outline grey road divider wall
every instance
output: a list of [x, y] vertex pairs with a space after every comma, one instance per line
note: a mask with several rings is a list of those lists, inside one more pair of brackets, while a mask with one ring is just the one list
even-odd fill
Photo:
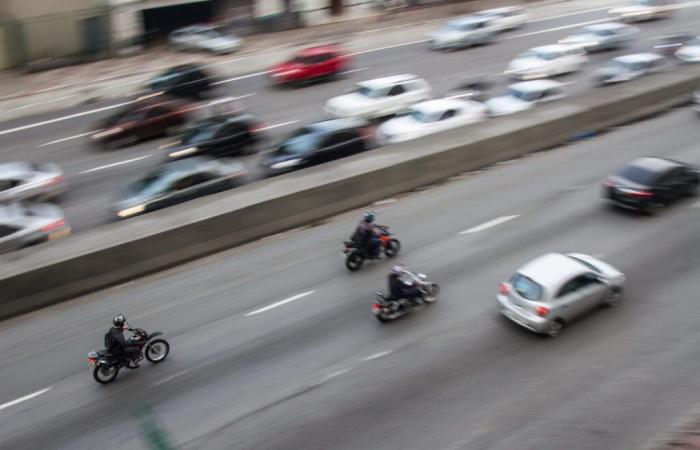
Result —
[[596, 131], [649, 116], [689, 101], [694, 90], [700, 87], [700, 69], [692, 67], [617, 86], [590, 91], [586, 94], [509, 117], [504, 117], [403, 144], [386, 147], [332, 163], [256, 183], [228, 192], [97, 229], [71, 238], [4, 258], [0, 267], [0, 319], [4, 319], [168, 268], [219, 251], [308, 223], [465, 172], [568, 142], [578, 133]]

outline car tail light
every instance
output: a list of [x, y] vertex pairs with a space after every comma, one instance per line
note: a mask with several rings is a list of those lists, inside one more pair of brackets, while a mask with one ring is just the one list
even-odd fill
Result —
[[535, 311], [536, 311], [537, 315], [541, 317], [546, 317], [549, 313], [550, 312], [549, 308], [542, 306], [538, 306]]
[[629, 194], [629, 195], [637, 197], [651, 197], [653, 193], [646, 191], [634, 190], [626, 192]]
[[615, 182], [611, 179], [610, 178], [606, 178], [603, 182], [604, 185], [609, 187], [613, 187], [615, 186]]
[[510, 290], [509, 286], [505, 283], [501, 283], [499, 287], [499, 294], [505, 295], [509, 294]]
[[50, 179], [45, 183], [48, 185], [50, 185], [62, 183], [65, 181], [64, 177], [59, 175]]
[[49, 232], [58, 228], [65, 226], [66, 224], [65, 220], [58, 220], [42, 227], [41, 230], [45, 232]]

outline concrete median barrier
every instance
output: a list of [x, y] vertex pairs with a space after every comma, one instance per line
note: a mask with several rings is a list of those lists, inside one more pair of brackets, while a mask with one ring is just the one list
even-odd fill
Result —
[[6, 256], [0, 269], [0, 319], [4, 319], [161, 270], [219, 251], [314, 221], [468, 171], [568, 142], [581, 133], [594, 132], [652, 115], [690, 100], [694, 90], [700, 87], [700, 69], [692, 67], [681, 72], [667, 73], [631, 83], [592, 91], [559, 103], [553, 103], [522, 114], [502, 118], [403, 144], [383, 148], [340, 161], [252, 184], [239, 189], [101, 228], [27, 252]]

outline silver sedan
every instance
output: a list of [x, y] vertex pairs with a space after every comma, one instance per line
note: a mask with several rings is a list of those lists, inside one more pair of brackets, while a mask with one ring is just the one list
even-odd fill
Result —
[[63, 194], [67, 189], [67, 184], [59, 167], [54, 164], [39, 164], [28, 162], [9, 162], [0, 164], [0, 202], [4, 203], [21, 200], [45, 200], [55, 198]]
[[499, 286], [497, 297], [499, 311], [510, 320], [534, 332], [554, 336], [559, 335], [564, 326], [576, 318], [601, 305], [614, 305], [622, 298], [626, 278], [621, 272], [610, 265], [594, 257], [577, 253], [562, 254], [558, 253], [548, 253], [537, 258], [524, 265], [506, 281]]
[[44, 203], [30, 204], [14, 203], [6, 205], [0, 205], [0, 253], [2, 253], [61, 238], [68, 236], [71, 232], [70, 226], [66, 220], [63, 211], [56, 205]]

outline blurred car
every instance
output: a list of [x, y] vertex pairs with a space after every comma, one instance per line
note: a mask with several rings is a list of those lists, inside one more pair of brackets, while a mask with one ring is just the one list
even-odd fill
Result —
[[445, 98], [464, 100], [470, 100], [480, 102], [485, 101], [489, 96], [494, 83], [484, 77], [476, 76], [478, 77], [466, 77], [461, 79], [454, 88], [451, 89], [446, 93]]
[[700, 91], [696, 91], [693, 96], [693, 110], [699, 114], [700, 114]]
[[41, 201], [56, 198], [66, 192], [68, 186], [61, 170], [57, 165], [49, 163], [15, 162], [0, 163], [0, 203], [4, 203], [22, 200], [32, 200]]
[[265, 157], [261, 163], [268, 175], [276, 175], [327, 162], [362, 152], [370, 148], [374, 127], [366, 120], [353, 118], [351, 119], [335, 119], [318, 122], [299, 128], [280, 144], [276, 150]]
[[627, 45], [633, 36], [639, 33], [639, 28], [621, 23], [612, 22], [589, 25], [584, 27], [574, 34], [558, 41], [560, 44], [579, 47], [587, 52], [592, 52], [618, 49]]
[[378, 118], [392, 115], [407, 110], [410, 105], [428, 99], [431, 94], [430, 86], [425, 80], [412, 74], [402, 74], [365, 81], [358, 83], [351, 93], [332, 98], [327, 101], [324, 110], [326, 114], [332, 117], [360, 117], [368, 119]]
[[391, 119], [379, 126], [377, 133], [377, 140], [379, 144], [392, 144], [478, 122], [488, 118], [487, 108], [484, 104], [468, 100], [446, 99], [436, 99], [419, 103], [412, 106], [407, 114]]
[[430, 47], [435, 50], [444, 50], [455, 49], [487, 43], [495, 39], [500, 31], [491, 18], [472, 16], [462, 17], [446, 23], [440, 28], [432, 33], [430, 37]]
[[490, 116], [494, 117], [511, 114], [530, 109], [539, 103], [543, 103], [560, 99], [566, 97], [567, 93], [563, 84], [552, 80], [534, 80], [517, 83], [509, 86], [506, 95], [492, 98], [485, 102]]
[[564, 326], [588, 312], [602, 305], [616, 305], [623, 295], [626, 278], [620, 271], [609, 264], [591, 256], [578, 253], [548, 253], [534, 259], [521, 267], [506, 281], [500, 284], [497, 296], [497, 305], [500, 313], [515, 323], [534, 332], [554, 337], [560, 334]]
[[185, 202], [200, 197], [233, 188], [244, 183], [244, 179], [247, 174], [245, 167], [236, 160], [217, 160], [201, 156], [166, 163], [139, 180], [131, 184], [119, 194], [113, 204], [112, 209], [115, 215], [122, 219]]
[[256, 144], [260, 141], [263, 125], [258, 119], [249, 114], [232, 114], [216, 116], [195, 122], [186, 128], [181, 138], [174, 143], [164, 146], [167, 151], [168, 158], [172, 160], [201, 155], [216, 157], [222, 157], [239, 155], [251, 152]]
[[212, 90], [214, 80], [201, 65], [194, 64], [183, 64], [168, 69], [155, 77], [149, 81], [149, 88], [156, 94], [165, 94], [178, 97], [182, 97], [194, 99], [201, 99]]
[[634, 0], [631, 4], [611, 9], [608, 13], [617, 20], [628, 22], [644, 21], [667, 17], [671, 16], [672, 4], [671, 0]]
[[112, 148], [120, 148], [137, 143], [142, 140], [176, 132], [187, 122], [191, 105], [181, 100], [166, 98], [161, 96], [137, 101], [122, 108], [117, 112], [99, 123], [97, 129], [91, 136], [93, 142]]
[[668, 66], [665, 58], [659, 54], [651, 53], [643, 53], [641, 54], [636, 54], [620, 56], [612, 59], [602, 67], [594, 72], [593, 77], [597, 84], [603, 85], [628, 81], [636, 79], [641, 77], [664, 69]]
[[272, 80], [279, 85], [296, 85], [313, 81], [332, 78], [347, 70], [351, 62], [351, 58], [339, 45], [333, 44], [328, 44], [304, 49], [299, 51], [289, 60], [274, 66], [269, 70]]
[[485, 10], [475, 13], [475, 16], [480, 17], [487, 18], [493, 21], [494, 25], [501, 31], [507, 31], [519, 28], [525, 25], [529, 18], [525, 8], [517, 6], [506, 6], [508, 7], [503, 7]]
[[170, 34], [168, 39], [170, 44], [177, 49], [182, 50], [200, 50], [216, 54], [225, 54], [235, 52], [241, 47], [242, 43], [241, 39], [235, 36], [222, 33], [216, 28], [206, 25], [192, 25], [175, 30]]
[[654, 47], [655, 51], [663, 55], [668, 57], [672, 56], [688, 42], [696, 38], [693, 34], [686, 32], [679, 33], [676, 33], [660, 37]]
[[696, 63], [700, 62], [700, 36], [699, 36], [685, 43], [686, 44], [676, 51], [674, 55], [677, 60], [684, 63]]
[[544, 78], [565, 74], [578, 71], [588, 60], [584, 51], [577, 47], [558, 44], [550, 45], [533, 48], [526, 52], [517, 56], [509, 65], [505, 73], [506, 75], [516, 79], [525, 80]]
[[62, 211], [58, 206], [46, 203], [19, 203], [0, 205], [0, 253], [6, 252], [65, 237], [70, 235], [71, 229]]
[[697, 168], [684, 163], [668, 159], [656, 157], [642, 157], [629, 162], [614, 174], [604, 179], [603, 196], [613, 204], [624, 207], [648, 212], [658, 207], [667, 205], [683, 197], [697, 195], [699, 179], [699, 173]]

